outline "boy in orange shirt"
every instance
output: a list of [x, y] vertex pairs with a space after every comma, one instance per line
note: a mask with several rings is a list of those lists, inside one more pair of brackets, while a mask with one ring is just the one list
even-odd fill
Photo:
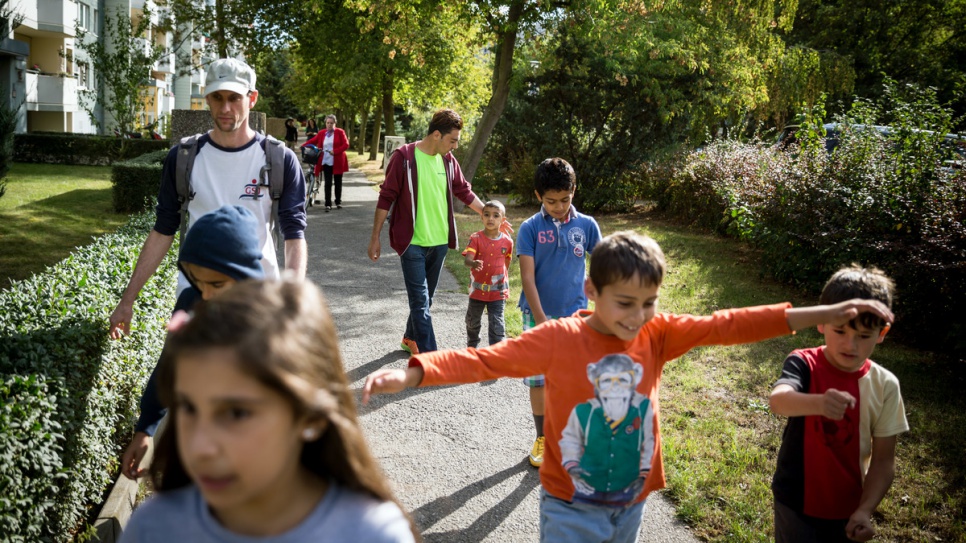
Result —
[[891, 323], [893, 313], [879, 301], [857, 300], [807, 308], [790, 308], [789, 303], [718, 311], [709, 317], [657, 313], [657, 299], [665, 271], [664, 255], [654, 240], [633, 232], [620, 232], [604, 238], [592, 252], [589, 277], [585, 285], [587, 297], [595, 302], [595, 310], [548, 322], [515, 338], [484, 349], [434, 352], [411, 357], [408, 369], [380, 370], [368, 376], [363, 391], [364, 404], [373, 393], [396, 393], [408, 387], [477, 382], [502, 377], [520, 377], [541, 373], [546, 375], [545, 461], [541, 467], [540, 541], [551, 542], [636, 542], [648, 493], [665, 486], [660, 437], [658, 390], [663, 365], [696, 346], [754, 342], [824, 323], [845, 324], [861, 312], [870, 312]]
[[487, 311], [489, 345], [493, 345], [505, 339], [505, 321], [504, 316], [505, 302], [509, 295], [509, 277], [508, 272], [513, 256], [513, 240], [500, 229], [505, 219], [505, 208], [500, 201], [491, 200], [484, 203], [482, 213], [484, 229], [471, 235], [468, 245], [462, 254], [465, 258], [464, 264], [471, 269], [471, 282], [468, 306], [465, 319], [467, 334], [467, 347], [477, 347], [480, 342], [481, 321], [483, 311]]

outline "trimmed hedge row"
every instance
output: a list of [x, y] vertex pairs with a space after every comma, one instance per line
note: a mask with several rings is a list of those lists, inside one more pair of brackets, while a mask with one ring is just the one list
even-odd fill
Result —
[[44, 272], [0, 291], [0, 541], [68, 541], [84, 528], [84, 521], [103, 498], [118, 467], [120, 450], [130, 436], [141, 390], [160, 351], [164, 336], [164, 326], [174, 302], [175, 249], [144, 287], [135, 309], [136, 315], [131, 336], [121, 341], [108, 340], [108, 319], [133, 270], [141, 246], [153, 222], [152, 214], [139, 214], [114, 234], [103, 235]]
[[112, 194], [114, 210], [119, 213], [130, 213], [143, 211], [150, 206], [150, 202], [158, 195], [164, 160], [170, 150], [166, 148], [145, 154], [129, 160], [113, 163], [112, 168]]
[[149, 152], [169, 148], [171, 144], [165, 140], [141, 139], [132, 139], [84, 134], [35, 132], [14, 135], [14, 160], [18, 162], [84, 165], [109, 165], [116, 161], [134, 158]]

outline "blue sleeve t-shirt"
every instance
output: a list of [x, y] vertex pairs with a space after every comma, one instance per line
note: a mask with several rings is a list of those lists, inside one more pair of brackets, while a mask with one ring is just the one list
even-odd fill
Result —
[[[587, 306], [587, 300], [584, 291], [584, 284], [586, 276], [586, 260], [602, 236], [598, 225], [592, 217], [580, 213], [571, 205], [569, 219], [564, 222], [556, 221], [542, 209], [521, 224], [516, 243], [518, 256], [531, 256], [534, 260], [536, 286], [544, 313], [550, 318], [566, 317]], [[524, 311], [531, 310], [524, 293], [521, 288], [519, 307]]]
[[213, 543], [300, 543], [312, 541], [322, 541], [336, 543], [410, 543], [414, 541], [409, 522], [396, 504], [389, 502], [381, 502], [372, 497], [332, 483], [324, 497], [306, 519], [287, 532], [273, 536], [259, 537], [236, 534], [223, 527], [212, 514], [197, 488], [192, 486], [157, 494], [142, 505], [135, 511], [121, 537], [120, 543], [168, 543], [172, 542]]

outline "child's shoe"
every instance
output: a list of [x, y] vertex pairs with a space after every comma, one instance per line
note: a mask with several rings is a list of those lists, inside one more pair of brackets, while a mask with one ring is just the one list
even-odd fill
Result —
[[529, 461], [531, 465], [538, 468], [542, 465], [544, 453], [545, 440], [545, 436], [541, 436], [536, 438], [529, 455]]
[[415, 341], [404, 336], [400, 345], [403, 350], [408, 352], [412, 355], [419, 354], [419, 350]]

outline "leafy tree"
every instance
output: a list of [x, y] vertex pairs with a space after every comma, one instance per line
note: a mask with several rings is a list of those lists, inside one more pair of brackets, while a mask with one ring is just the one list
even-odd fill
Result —
[[960, 116], [966, 113], [966, 23], [966, 0], [920, 0], [913, 2], [901, 0], [801, 0], [793, 28], [788, 31], [789, 43], [835, 53], [850, 60], [855, 73], [855, 91], [860, 96], [871, 98], [882, 96], [886, 75], [901, 83], [911, 83], [936, 88], [938, 99], [951, 104], [955, 113]]
[[145, 112], [144, 89], [151, 68], [163, 55], [163, 49], [144, 37], [150, 27], [150, 12], [146, 9], [140, 18], [133, 20], [126, 10], [119, 8], [113, 13], [104, 13], [103, 41], [88, 35], [88, 31], [78, 26], [77, 31], [77, 49], [84, 52], [89, 61], [99, 85], [95, 85], [93, 89], [79, 91], [81, 103], [95, 125], [101, 124], [95, 113], [95, 106], [99, 104], [122, 133], [130, 132], [136, 125], [137, 120]]
[[[201, 35], [213, 41], [218, 58], [227, 58], [242, 54], [252, 57], [279, 50], [291, 41], [291, 30], [299, 28], [304, 22], [298, 18], [305, 3], [297, 0], [218, 0], [202, 2], [195, 0], [155, 0], [156, 5], [168, 16], [177, 43]], [[199, 59], [179, 58], [178, 63], [190, 71]]]
[[293, 80], [295, 76], [295, 68], [292, 61], [292, 54], [290, 48], [286, 46], [272, 53], [262, 53], [254, 57], [252, 64], [257, 74], [257, 86], [259, 93], [259, 100], [256, 106], [256, 110], [264, 112], [270, 116], [284, 118], [299, 116], [299, 108], [295, 100], [293, 89]]
[[[380, 122], [373, 123], [374, 130], [367, 138], [363, 131], [371, 118], [381, 118], [389, 135], [395, 135], [397, 103], [406, 111], [421, 111], [444, 105], [475, 110], [483, 96], [482, 60], [473, 46], [472, 30], [452, 20], [452, 9], [411, 19], [406, 25], [396, 24], [395, 17], [374, 17], [367, 8], [350, 1], [328, 0], [308, 6], [300, 17], [305, 22], [292, 32], [297, 42], [296, 52], [303, 74], [297, 86], [299, 95], [314, 108], [342, 111], [346, 130], [353, 129], [351, 120], [359, 116], [361, 132], [352, 139], [361, 153], [365, 138], [372, 141], [370, 157], [374, 158], [379, 137]], [[400, 17], [410, 17], [412, 11], [409, 6], [400, 6]]]

